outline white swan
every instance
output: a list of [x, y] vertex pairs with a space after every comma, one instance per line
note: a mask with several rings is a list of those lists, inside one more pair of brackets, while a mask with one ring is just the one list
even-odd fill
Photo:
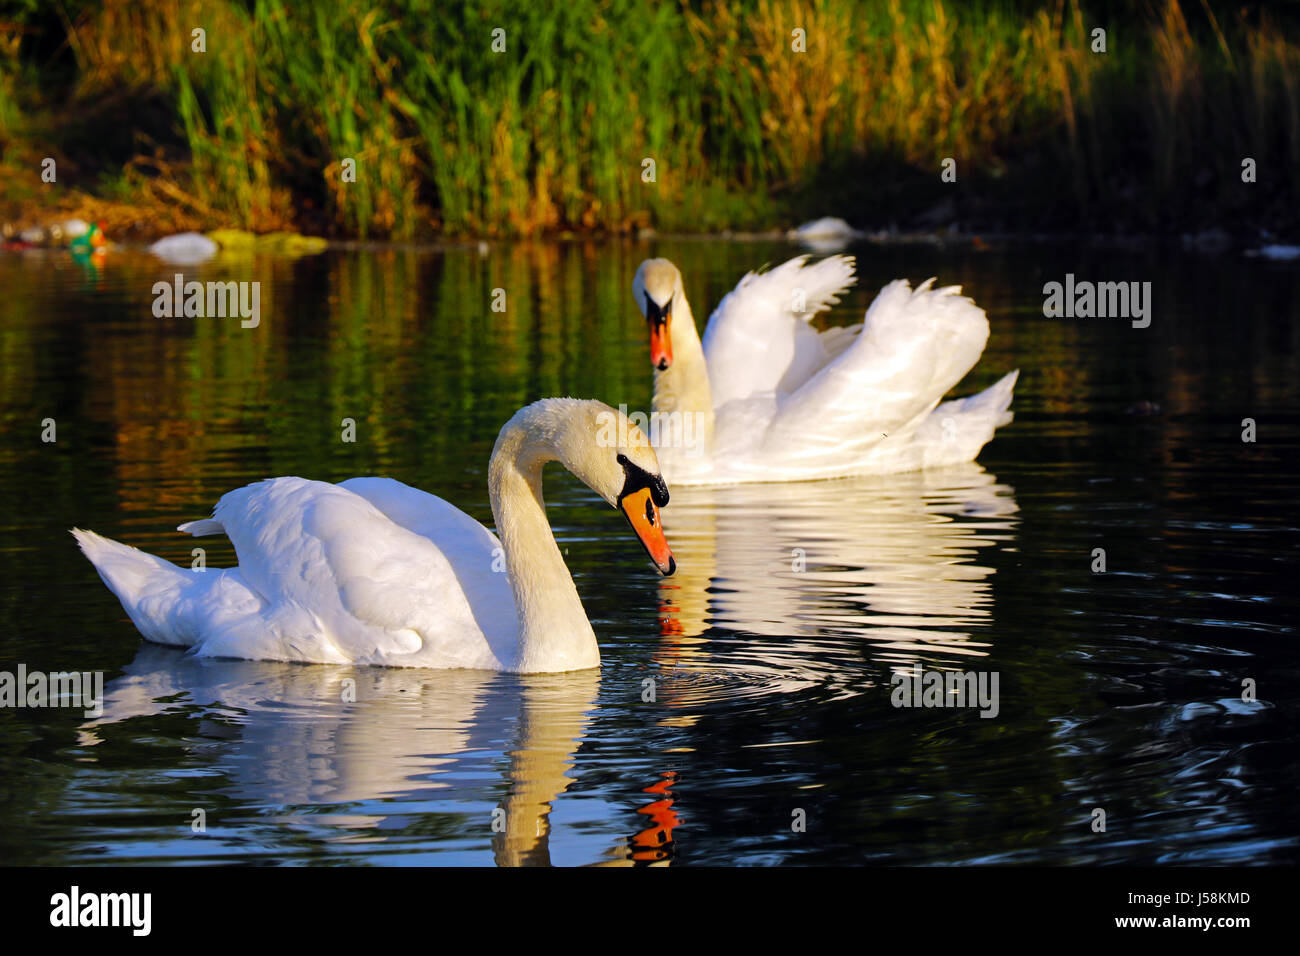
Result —
[[439, 498], [386, 478], [355, 478], [336, 485], [293, 477], [268, 479], [225, 494], [212, 517], [179, 526], [194, 536], [225, 532], [236, 547], [239, 567], [196, 572], [84, 530], [72, 530], [82, 549], [147, 640], [192, 648], [200, 656], [267, 660], [536, 672], [568, 671], [598, 666], [600, 658], [595, 636], [547, 521], [542, 494], [542, 466], [556, 459], [626, 516], [660, 572], [670, 576], [676, 567], [662, 530], [659, 510], [669, 499], [653, 447], [636, 426], [602, 402], [547, 398], [520, 409], [500, 431], [488, 467], [489, 495], [500, 540], [468, 515]]
[[699, 484], [816, 479], [917, 470], [972, 461], [997, 427], [1011, 421], [1010, 404], [1017, 371], [977, 395], [940, 404], [940, 399], [972, 369], [987, 341], [989, 326], [985, 313], [955, 287], [932, 289], [932, 279], [913, 290], [904, 279], [888, 283], [877, 296], [860, 325], [817, 331], [808, 320], [834, 303], [854, 281], [852, 257], [834, 256], [810, 266], [802, 255], [762, 274], [750, 273], [717, 305], [701, 343], [678, 269], [667, 259], [645, 260], [634, 277], [634, 297], [648, 323], [655, 378], [651, 431], [665, 476], [674, 483]]

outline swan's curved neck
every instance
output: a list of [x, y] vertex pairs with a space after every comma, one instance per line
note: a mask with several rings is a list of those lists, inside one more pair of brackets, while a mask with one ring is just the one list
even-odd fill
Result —
[[691, 309], [679, 281], [673, 295], [673, 312], [670, 329], [673, 359], [667, 370], [655, 370], [652, 409], [659, 414], [683, 413], [693, 416], [692, 431], [705, 449], [711, 449], [714, 417], [712, 400], [705, 358]]
[[600, 658], [595, 635], [547, 520], [542, 493], [542, 473], [545, 463], [558, 457], [551, 445], [535, 436], [526, 419], [515, 418], [500, 433], [489, 466], [489, 490], [491, 505], [517, 610], [519, 634], [515, 661], [503, 662], [519, 672], [574, 670], [598, 666]]

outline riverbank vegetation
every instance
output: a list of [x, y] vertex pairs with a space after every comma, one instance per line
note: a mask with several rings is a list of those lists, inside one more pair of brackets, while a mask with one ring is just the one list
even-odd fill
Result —
[[[1285, 5], [1176, 0], [1136, 4], [1001, 0], [695, 0], [573, 0], [547, 5], [484, 0], [102, 0], [20, 1], [0, 17], [0, 217], [12, 219], [60, 210], [108, 219], [112, 235], [227, 226], [371, 238], [586, 232], [764, 230], [834, 213], [864, 228], [959, 225], [967, 230], [1164, 233], [1206, 230], [1291, 235], [1300, 228], [1300, 29]], [[57, 183], [41, 182], [42, 159], [56, 159]], [[940, 179], [947, 158], [955, 161], [956, 182]], [[1242, 181], [1247, 159], [1255, 181]]]

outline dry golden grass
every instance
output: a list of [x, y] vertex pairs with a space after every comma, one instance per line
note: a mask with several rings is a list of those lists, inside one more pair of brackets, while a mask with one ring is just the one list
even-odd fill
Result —
[[[1055, 0], [1028, 14], [998, 0], [881, 0], [714, 0], [666, 5], [647, 0], [568, 0], [561, 8], [503, 7], [491, 0], [455, 0], [429, 19], [363, 0], [263, 0], [251, 8], [234, 0], [107, 0], [68, 28], [68, 41], [79, 66], [76, 96], [86, 100], [123, 87], [149, 87], [171, 99], [190, 154], [184, 167], [138, 157], [123, 176], [144, 202], [175, 206], [177, 218], [267, 230], [288, 227], [308, 201], [339, 233], [404, 237], [426, 230], [509, 235], [568, 229], [709, 228], [770, 226], [783, 199], [819, 183], [828, 171], [872, 167], [930, 176], [944, 157], [957, 158], [962, 177], [1000, 174], [1028, 155], [1058, 169], [1076, 210], [1128, 206], [1136, 188], [1142, 215], [1151, 222], [1177, 207], [1204, 166], [1250, 155], [1293, 192], [1300, 190], [1300, 38], [1264, 17], [1242, 15], [1221, 23], [1206, 2], [1164, 0], [1113, 25], [1108, 53], [1090, 51], [1090, 18], [1077, 0]], [[499, 21], [513, 38], [512, 54], [495, 59], [486, 49], [488, 27]], [[19, 116], [9, 73], [0, 76], [0, 119]], [[17, 34], [0, 24], [0, 64], [14, 60]], [[208, 52], [191, 52], [190, 29], [207, 29]], [[641, 182], [641, 164], [648, 156], [658, 163], [655, 183]], [[358, 164], [355, 184], [339, 176], [345, 157]]]

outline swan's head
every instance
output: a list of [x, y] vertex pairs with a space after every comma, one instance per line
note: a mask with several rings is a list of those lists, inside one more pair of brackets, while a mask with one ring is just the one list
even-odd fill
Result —
[[536, 457], [557, 460], [611, 505], [624, 514], [655, 565], [665, 577], [675, 572], [675, 561], [663, 531], [660, 509], [668, 504], [669, 495], [653, 446], [640, 428], [624, 413], [596, 400], [544, 399], [522, 409], [503, 430], [497, 448], [515, 422], [521, 424]]
[[651, 360], [654, 367], [661, 371], [665, 370], [672, 364], [671, 329], [673, 303], [681, 294], [681, 276], [679, 270], [666, 258], [644, 260], [634, 278], [634, 296], [649, 326]]

